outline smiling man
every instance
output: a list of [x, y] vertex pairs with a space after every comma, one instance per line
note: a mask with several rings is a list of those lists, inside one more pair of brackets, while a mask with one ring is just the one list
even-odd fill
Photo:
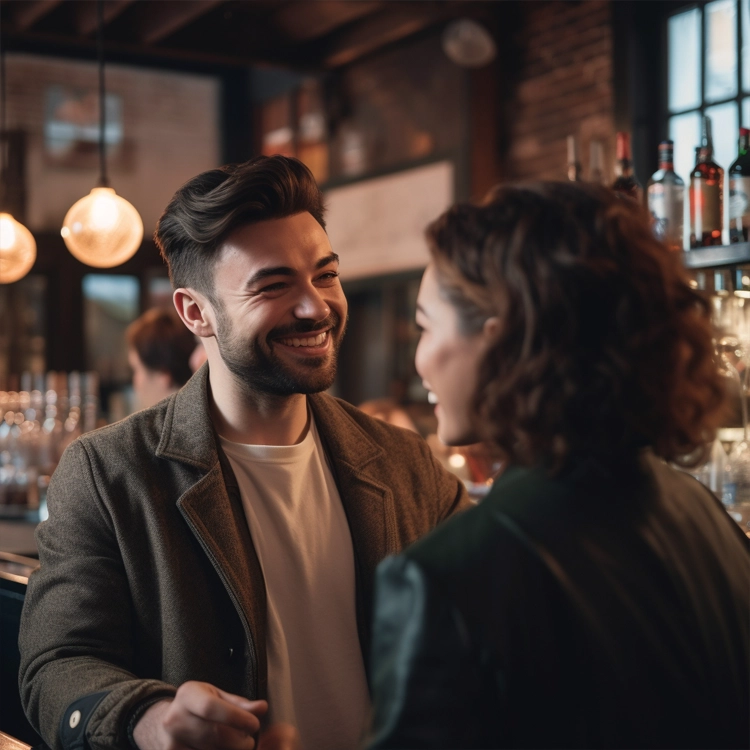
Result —
[[261, 156], [247, 163], [202, 173], [178, 190], [160, 220], [155, 238], [170, 269], [175, 307], [186, 326], [204, 342], [208, 361], [179, 392], [154, 407], [77, 440], [64, 454], [48, 491], [49, 520], [38, 528], [41, 569], [30, 578], [21, 631], [21, 691], [28, 718], [52, 748], [254, 748], [261, 719], [291, 724], [298, 728], [305, 750], [347, 750], [358, 745], [370, 711], [366, 672], [374, 568], [386, 554], [397, 552], [469, 502], [459, 482], [441, 468], [419, 436], [374, 419], [322, 392], [332, 386], [348, 308], [338, 277], [338, 260], [325, 231], [322, 196], [309, 172], [298, 160]]

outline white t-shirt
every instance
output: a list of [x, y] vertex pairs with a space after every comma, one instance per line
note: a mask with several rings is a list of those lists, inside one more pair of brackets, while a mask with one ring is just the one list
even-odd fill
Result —
[[309, 431], [301, 443], [290, 446], [262, 446], [239, 444], [221, 438], [221, 443], [238, 481], [246, 518], [263, 573], [267, 591], [267, 639], [269, 720], [293, 723], [300, 732], [303, 750], [350, 750], [360, 745], [369, 716], [369, 696], [356, 622], [354, 557], [350, 531], [342, 503], [311, 414]]

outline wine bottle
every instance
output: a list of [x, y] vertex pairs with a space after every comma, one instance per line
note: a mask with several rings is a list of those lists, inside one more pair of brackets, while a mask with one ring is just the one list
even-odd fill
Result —
[[740, 128], [738, 156], [729, 169], [729, 230], [731, 243], [744, 242], [748, 241], [750, 226], [750, 129]]
[[616, 158], [615, 173], [616, 177], [611, 187], [616, 192], [621, 195], [632, 199], [640, 204], [642, 201], [642, 187], [638, 181], [633, 171], [630, 140], [630, 134], [621, 131], [616, 134]]
[[648, 183], [647, 192], [648, 207], [652, 218], [654, 233], [660, 239], [672, 250], [679, 251], [683, 246], [683, 218], [685, 185], [683, 180], [675, 173], [673, 159], [674, 145], [672, 140], [664, 140], [659, 145], [659, 168], [652, 176]]
[[690, 176], [690, 213], [691, 227], [690, 244], [691, 248], [722, 244], [723, 216], [723, 196], [724, 170], [713, 159], [713, 145], [710, 117], [703, 115], [701, 143], [697, 150], [696, 164]]

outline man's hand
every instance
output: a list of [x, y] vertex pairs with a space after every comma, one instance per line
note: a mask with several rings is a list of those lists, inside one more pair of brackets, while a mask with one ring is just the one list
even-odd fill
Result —
[[225, 692], [207, 683], [191, 681], [181, 685], [173, 700], [158, 701], [147, 710], [135, 726], [133, 736], [140, 750], [252, 750], [256, 747], [255, 737], [260, 727], [260, 718], [267, 710], [267, 701], [250, 701], [245, 698]]

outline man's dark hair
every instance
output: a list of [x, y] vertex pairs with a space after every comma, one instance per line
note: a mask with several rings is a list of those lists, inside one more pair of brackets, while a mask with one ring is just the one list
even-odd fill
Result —
[[129, 326], [126, 332], [127, 345], [133, 349], [144, 366], [150, 370], [169, 374], [175, 386], [180, 387], [185, 384], [192, 374], [189, 363], [190, 357], [196, 345], [195, 337], [185, 326], [176, 314], [165, 309], [153, 308], [145, 312]]
[[256, 157], [244, 163], [229, 165], [202, 173], [190, 180], [177, 191], [159, 219], [154, 239], [168, 267], [173, 288], [188, 287], [206, 293], [214, 302], [212, 268], [217, 251], [227, 236], [238, 227], [267, 220], [284, 218], [308, 211], [325, 230], [323, 197], [310, 170], [297, 159], [277, 155]]
[[644, 445], [666, 460], [689, 464], [700, 459], [724, 413], [724, 382], [714, 359], [710, 303], [691, 287], [680, 258], [654, 237], [643, 209], [607, 189], [579, 183], [544, 183], [496, 188], [481, 205], [460, 204], [447, 211], [428, 228], [427, 235], [442, 294], [455, 306], [464, 334], [479, 332], [488, 318], [497, 316], [501, 331], [483, 359], [474, 403], [487, 435], [513, 462], [562, 468], [572, 456], [592, 456], [605, 461], [623, 459]]

